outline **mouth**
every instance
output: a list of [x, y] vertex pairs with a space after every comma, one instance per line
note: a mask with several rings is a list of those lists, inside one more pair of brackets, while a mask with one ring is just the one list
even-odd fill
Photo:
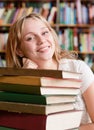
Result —
[[44, 46], [46, 47], [42, 47], [37, 50], [37, 52], [44, 52], [49, 51], [47, 50], [51, 47], [49, 46]]

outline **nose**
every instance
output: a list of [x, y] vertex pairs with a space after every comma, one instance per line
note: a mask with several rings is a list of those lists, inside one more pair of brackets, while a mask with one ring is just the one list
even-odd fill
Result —
[[45, 41], [45, 37], [44, 37], [41, 35], [38, 36], [38, 40], [37, 44], [43, 44]]

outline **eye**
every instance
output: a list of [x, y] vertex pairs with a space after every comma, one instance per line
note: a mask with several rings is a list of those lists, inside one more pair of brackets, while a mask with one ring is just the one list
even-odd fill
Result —
[[45, 31], [41, 34], [45, 35], [49, 33], [49, 31]]
[[26, 40], [28, 41], [32, 41], [36, 38], [33, 36], [28, 36]]
[[32, 40], [32, 37], [28, 37], [27, 40], [28, 41]]

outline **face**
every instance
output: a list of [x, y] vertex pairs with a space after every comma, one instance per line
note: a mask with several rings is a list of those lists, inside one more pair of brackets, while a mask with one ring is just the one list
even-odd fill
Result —
[[21, 45], [21, 50], [25, 57], [27, 57], [32, 60], [36, 62], [39, 62], [44, 60], [48, 60], [52, 59], [55, 49], [55, 46], [54, 41], [52, 35], [50, 31], [42, 21], [38, 20], [35, 20], [30, 18], [26, 20], [24, 24], [24, 27], [22, 37], [23, 39]]

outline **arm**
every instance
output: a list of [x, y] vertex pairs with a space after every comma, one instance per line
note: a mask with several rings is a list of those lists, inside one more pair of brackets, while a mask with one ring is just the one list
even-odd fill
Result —
[[79, 130], [94, 130], [94, 81], [83, 94], [83, 98], [84, 98], [87, 109], [88, 112], [91, 118], [92, 122], [92, 123], [80, 126]]

